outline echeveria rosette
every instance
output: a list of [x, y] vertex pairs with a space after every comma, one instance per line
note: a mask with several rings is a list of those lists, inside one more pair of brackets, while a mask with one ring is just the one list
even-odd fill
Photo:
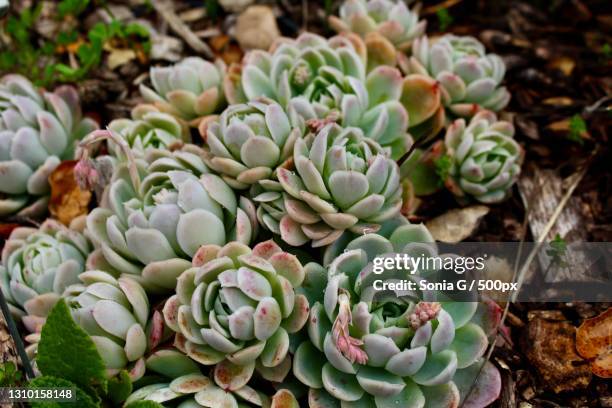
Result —
[[124, 163], [117, 168], [105, 195], [104, 205], [93, 210], [87, 217], [88, 234], [99, 248], [105, 260], [117, 270], [139, 281], [149, 292], [168, 292], [174, 290], [177, 276], [191, 266], [191, 259], [201, 245], [210, 244], [222, 245], [229, 241], [236, 240], [248, 244], [256, 235], [258, 226], [253, 203], [244, 197], [239, 197], [219, 176], [211, 174], [201, 158], [201, 149], [193, 145], [185, 145], [183, 149], [171, 152], [163, 150], [152, 150], [146, 156], [146, 160], [137, 160], [138, 174], [134, 179], [129, 173], [130, 163]]
[[289, 335], [298, 332], [308, 320], [309, 306], [306, 297], [295, 292], [304, 279], [304, 268], [295, 256], [281, 250], [272, 240], [257, 244], [252, 250], [246, 245], [234, 242], [221, 247], [213, 245], [202, 246], [194, 258], [195, 267], [186, 270], [177, 280], [176, 294], [166, 301], [163, 311], [166, 325], [184, 338], [184, 351], [194, 360], [205, 365], [216, 365], [215, 372], [217, 376], [234, 372], [243, 374], [246, 385], [255, 369], [267, 378], [270, 370], [280, 372], [280, 382], [290, 370], [291, 362], [289, 354]]
[[503, 109], [508, 103], [510, 99], [510, 94], [504, 86], [500, 86], [505, 74], [505, 64], [497, 54], [487, 54], [484, 45], [474, 38], [469, 36], [458, 36], [447, 34], [432, 42], [425, 36], [414, 41], [412, 49], [412, 56], [405, 65], [406, 69], [413, 73], [430, 76], [439, 82], [442, 94], [442, 102], [453, 115], [464, 117], [470, 117], [482, 109], [486, 109], [497, 112]]
[[410, 10], [403, 0], [344, 0], [339, 9], [339, 16], [330, 16], [329, 20], [332, 28], [339, 32], [353, 32], [363, 37], [372, 32], [378, 32], [393, 44], [398, 50], [403, 51], [409, 50], [413, 40], [425, 34], [426, 20], [419, 20], [418, 11]]
[[[144, 157], [147, 152], [153, 149], [164, 149], [169, 150], [179, 147], [184, 143], [189, 143], [191, 139], [188, 129], [181, 124], [176, 118], [169, 114], [161, 112], [150, 105], [139, 105], [132, 110], [131, 119], [124, 118], [111, 121], [108, 127], [111, 131], [115, 132], [126, 141], [129, 146], [136, 157]], [[114, 155], [125, 160], [121, 150], [109, 140], [108, 146]]]
[[396, 163], [388, 157], [387, 152], [376, 142], [364, 136], [360, 128], [342, 128], [335, 124], [329, 124], [317, 133], [296, 141], [293, 156], [295, 171], [283, 168], [277, 170], [278, 181], [266, 180], [259, 182], [264, 191], [253, 198], [258, 204], [257, 215], [260, 222], [290, 245], [299, 246], [311, 241], [313, 247], [326, 246], [333, 242], [346, 230], [358, 233], [376, 231], [382, 222], [397, 215], [402, 205], [402, 192], [399, 180], [399, 170]]
[[75, 142], [98, 126], [93, 120], [82, 117], [78, 94], [74, 88], [69, 86], [58, 87], [53, 93], [39, 90], [28, 80], [20, 75], [10, 74], [0, 78], [0, 216], [5, 216], [20, 211], [20, 215], [31, 216], [46, 212], [49, 190], [48, 177], [62, 160], [73, 159]]
[[[80, 283], [67, 287], [63, 295], [70, 307], [72, 316], [76, 323], [89, 334], [104, 362], [109, 378], [114, 376], [122, 370], [127, 370], [131, 379], [135, 381], [143, 376], [145, 371], [145, 363], [144, 356], [150, 343], [147, 335], [147, 325], [162, 324], [161, 320], [152, 319], [149, 324], [149, 304], [147, 296], [143, 288], [134, 280], [127, 276], [116, 278], [105, 272], [93, 270], [84, 272], [79, 275]], [[159, 331], [161, 327], [156, 330], [149, 328], [148, 330]]]
[[[457, 407], [464, 398], [471, 384], [467, 374], [474, 374], [473, 366], [482, 364], [481, 358], [488, 344], [487, 335], [480, 325], [477, 303], [437, 302], [418, 302], [395, 292], [386, 297], [375, 294], [371, 289], [372, 279], [386, 279], [386, 273], [372, 276], [371, 263], [374, 257], [389, 253], [437, 254], [433, 238], [423, 225], [413, 225], [400, 218], [395, 218], [382, 227], [383, 235], [365, 234], [347, 242], [349, 237], [330, 249], [330, 256], [340, 253], [326, 269], [314, 263], [306, 265], [303, 289], [311, 304], [311, 314], [307, 325], [308, 339], [298, 346], [293, 359], [293, 375], [310, 388], [309, 399], [310, 407], [320, 407], [323, 401], [333, 405], [386, 408], [395, 407]], [[461, 380], [461, 389], [455, 382], [456, 377]]]
[[226, 68], [224, 63], [220, 60], [213, 63], [198, 57], [188, 57], [174, 65], [165, 67], [151, 67], [150, 74], [152, 89], [144, 85], [140, 84], [140, 92], [146, 101], [154, 105], [163, 112], [170, 114], [196, 128], [204, 117], [220, 112], [226, 104], [222, 86]]
[[209, 376], [203, 374], [198, 366], [185, 355], [175, 350], [157, 350], [146, 359], [147, 373], [163, 376], [152, 383], [147, 380], [144, 386], [137, 388], [125, 401], [125, 406], [140, 401], [151, 401], [186, 408], [216, 408], [221, 407], [228, 408], [251, 407], [290, 408], [298, 408], [297, 399], [287, 390], [280, 390], [274, 396], [270, 397], [249, 385], [250, 373], [237, 367], [230, 367], [224, 362], [217, 365]]
[[349, 76], [338, 75], [337, 71], [326, 68], [320, 68], [320, 77], [309, 86], [300, 96], [293, 98], [290, 102], [290, 106], [304, 118], [310, 125], [315, 127], [319, 124], [324, 124], [335, 119], [342, 127], [357, 127], [363, 130], [365, 136], [377, 142], [384, 147], [390, 148], [393, 158], [397, 159], [405, 153], [412, 143], [412, 139], [408, 133], [409, 114], [400, 101], [402, 93], [403, 79], [399, 69], [387, 66], [379, 66], [369, 72], [364, 80]]
[[448, 159], [449, 165], [444, 183], [447, 188], [458, 197], [470, 197], [478, 201], [488, 204], [500, 202], [507, 197], [520, 174], [523, 157], [523, 149], [514, 139], [514, 127], [510, 122], [497, 120], [496, 115], [489, 111], [481, 111], [474, 116], [467, 125], [465, 119], [458, 119], [448, 127], [445, 137], [434, 150], [439, 150]]
[[225, 181], [234, 189], [245, 189], [261, 180], [272, 177], [277, 167], [286, 166], [292, 155], [295, 141], [303, 136], [305, 129], [304, 120], [293, 112], [285, 110], [276, 102], [253, 101], [246, 104], [231, 105], [220, 115], [219, 120], [208, 124], [206, 128], [204, 160], [209, 167], [222, 176]]
[[264, 96], [276, 101], [286, 108], [291, 98], [308, 92], [309, 88], [316, 87], [322, 76], [331, 74], [342, 77], [349, 76], [363, 81], [365, 77], [365, 46], [359, 36], [338, 36], [327, 39], [307, 31], [294, 39], [283, 38], [275, 43], [269, 52], [254, 50], [246, 54], [241, 65], [231, 65], [223, 86], [229, 103], [244, 103]]
[[42, 327], [49, 312], [60, 298], [66, 287], [79, 282], [78, 276], [85, 270], [87, 258], [93, 249], [87, 238], [76, 229], [77, 220], [74, 224], [75, 229], [68, 228], [54, 220], [48, 219], [38, 228], [21, 227], [14, 229], [4, 245], [0, 267], [1, 288], [4, 296], [16, 315], [21, 315], [26, 328], [31, 332], [37, 332]]
[[395, 157], [399, 157], [410, 145], [411, 139], [407, 132], [410, 113], [402, 103], [403, 78], [396, 68], [385, 66], [376, 67], [366, 75], [364, 42], [354, 35], [337, 36], [328, 40], [311, 33], [305, 33], [296, 39], [279, 42], [270, 53], [253, 51], [246, 55], [239, 75], [235, 66], [236, 76], [229, 75], [225, 85], [229, 101], [243, 102], [263, 96], [273, 99], [289, 110], [294, 110], [314, 126], [335, 121], [346, 127], [353, 126], [361, 128], [367, 136], [392, 149]]

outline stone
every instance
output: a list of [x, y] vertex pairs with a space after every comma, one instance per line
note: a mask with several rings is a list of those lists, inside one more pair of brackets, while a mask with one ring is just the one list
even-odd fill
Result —
[[244, 50], [257, 49], [268, 50], [273, 43], [281, 35], [277, 25], [275, 15], [270, 7], [258, 5], [248, 7], [237, 19], [235, 30], [235, 36], [238, 42]]

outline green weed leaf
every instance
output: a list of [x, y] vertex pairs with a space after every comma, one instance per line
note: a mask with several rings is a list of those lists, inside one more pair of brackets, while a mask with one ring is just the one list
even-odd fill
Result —
[[65, 407], [68, 405], [81, 408], [98, 408], [100, 404], [98, 397], [94, 398], [88, 394], [72, 382], [65, 379], [51, 376], [42, 376], [34, 379], [30, 382], [29, 387], [34, 389], [47, 388], [73, 388], [75, 392], [76, 401], [72, 402], [54, 402], [50, 401], [40, 402], [32, 402], [31, 404], [32, 408], [60, 408]]
[[37, 366], [45, 376], [53, 376], [71, 381], [91, 393], [93, 388], [99, 385], [105, 392], [107, 388], [107, 381], [105, 375], [105, 367], [102, 359], [89, 335], [75, 323], [64, 300], [60, 300], [50, 313], [42, 330], [41, 337], [38, 347]]

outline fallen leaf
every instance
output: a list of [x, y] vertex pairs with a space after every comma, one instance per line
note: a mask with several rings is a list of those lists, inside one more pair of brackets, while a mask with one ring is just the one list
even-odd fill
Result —
[[231, 40], [229, 36], [225, 34], [220, 34], [210, 38], [209, 42], [211, 47], [216, 53], [220, 53], [223, 49], [225, 47], [229, 44], [230, 40]]
[[107, 58], [107, 65], [110, 70], [114, 70], [114, 69], [131, 61], [137, 57], [136, 52], [132, 49], [112, 49], [109, 54]]
[[52, 215], [65, 225], [69, 225], [72, 220], [81, 215], [87, 214], [89, 205], [92, 195], [90, 191], [82, 190], [77, 185], [74, 175], [74, 167], [78, 161], [64, 161], [53, 171], [49, 177], [49, 181], [51, 188], [51, 194], [49, 204], [49, 209]]
[[557, 69], [567, 76], [571, 75], [574, 69], [576, 64], [574, 60], [570, 58], [565, 56], [561, 56], [552, 60], [549, 66], [554, 69]]
[[561, 119], [563, 120], [556, 121], [551, 123], [547, 125], [547, 128], [555, 132], [569, 132], [570, 128], [570, 119]]
[[555, 316], [552, 320], [547, 318], [542, 314], [531, 314], [526, 333], [522, 339], [527, 357], [541, 377], [541, 382], [543, 386], [550, 389], [556, 393], [581, 389], [587, 387], [592, 377], [588, 362], [576, 353], [575, 327], [566, 321], [559, 321]]
[[489, 207], [482, 205], [475, 205], [464, 208], [451, 210], [427, 222], [426, 225], [434, 238], [439, 241], [449, 243], [456, 243], [465, 239], [471, 235], [478, 226], [480, 221], [489, 211]]
[[223, 34], [219, 34], [214, 36], [210, 38], [209, 43], [214, 52], [216, 56], [221, 58], [227, 65], [234, 63], [238, 63], [241, 61], [244, 54], [240, 46], [227, 35]]
[[593, 318], [585, 320], [576, 331], [576, 349], [581, 356], [587, 359], [591, 360], [591, 369], [594, 374], [600, 377], [607, 378], [612, 378], [612, 308], [608, 308], [605, 312]]
[[232, 43], [225, 47], [220, 56], [227, 65], [234, 63], [238, 63], [241, 61], [244, 54], [242, 50], [238, 44]]
[[608, 350], [603, 354], [599, 355], [591, 364], [591, 371], [599, 377], [604, 378], [612, 378], [612, 350]]
[[553, 97], [545, 99], [542, 102], [543, 104], [555, 106], [570, 106], [574, 104], [574, 102], [571, 98], [563, 96], [558, 96], [560, 97]]

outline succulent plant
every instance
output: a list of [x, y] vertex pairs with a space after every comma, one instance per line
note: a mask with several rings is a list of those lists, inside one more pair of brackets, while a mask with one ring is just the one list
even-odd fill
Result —
[[342, 128], [335, 124], [329, 124], [317, 133], [296, 141], [293, 156], [296, 172], [283, 168], [277, 170], [278, 181], [263, 179], [260, 183], [264, 191], [253, 198], [259, 205], [257, 213], [260, 223], [276, 234], [280, 234], [282, 239], [290, 245], [299, 246], [311, 241], [313, 247], [326, 246], [333, 242], [346, 230], [358, 233], [376, 231], [380, 223], [397, 215], [402, 204], [398, 165], [386, 155], [383, 148], [373, 140], [366, 138], [359, 128]]
[[39, 228], [19, 227], [13, 230], [3, 248], [0, 269], [0, 287], [15, 315], [21, 315], [26, 328], [31, 332], [37, 332], [42, 326], [48, 313], [59, 299], [66, 287], [79, 282], [78, 276], [85, 270], [86, 260], [92, 249], [88, 239], [76, 228], [82, 219], [75, 219], [71, 229], [54, 220], [48, 219]]
[[163, 67], [152, 67], [150, 71], [151, 82], [153, 89], [141, 84], [139, 90], [146, 101], [153, 104], [162, 111], [170, 114], [196, 127], [204, 117], [217, 113], [226, 105], [222, 87], [223, 79], [225, 75], [226, 67], [222, 61], [218, 60], [214, 64], [198, 57], [187, 57], [173, 66]]
[[505, 64], [497, 54], [487, 54], [484, 45], [474, 38], [469, 36], [458, 36], [447, 34], [435, 41], [431, 41], [425, 36], [414, 41], [412, 48], [412, 57], [403, 65], [404, 69], [412, 73], [428, 75], [438, 81], [440, 85], [443, 103], [451, 113], [457, 116], [467, 117], [472, 116], [482, 109], [500, 111], [507, 105], [510, 99], [510, 94], [504, 86], [500, 86], [505, 74]]
[[443, 174], [445, 185], [452, 193], [459, 197], [471, 197], [483, 203], [498, 203], [507, 197], [513, 184], [517, 181], [520, 174], [523, 157], [523, 150], [514, 139], [514, 126], [508, 121], [498, 121], [496, 115], [489, 111], [481, 111], [474, 116], [467, 125], [465, 119], [457, 119], [448, 127], [444, 140], [439, 142], [434, 149], [448, 158], [449, 167]]
[[87, 230], [93, 241], [100, 249], [107, 262], [118, 271], [129, 275], [143, 285], [148, 292], [168, 292], [174, 290], [177, 276], [191, 266], [191, 258], [202, 244], [222, 245], [233, 239], [247, 244], [256, 236], [257, 224], [254, 204], [244, 197], [237, 197], [233, 190], [217, 175], [211, 174], [201, 158], [202, 150], [194, 145], [185, 145], [182, 149], [171, 152], [164, 150], [153, 150], [148, 152], [144, 160], [129, 161], [118, 166], [108, 187], [103, 205], [93, 210], [87, 217]]
[[166, 301], [163, 312], [167, 326], [185, 338], [184, 351], [194, 360], [205, 365], [216, 365], [215, 374], [221, 378], [236, 372], [247, 383], [255, 369], [264, 377], [268, 377], [271, 371], [281, 371], [281, 379], [289, 372], [291, 361], [289, 355], [289, 334], [298, 332], [308, 320], [309, 306], [306, 297], [295, 292], [304, 278], [304, 270], [296, 256], [282, 251], [280, 247], [271, 240], [256, 245], [252, 250], [244, 244], [232, 242], [222, 247], [215, 245], [203, 245], [194, 258], [195, 267], [187, 270], [178, 278], [176, 293]]
[[245, 103], [262, 96], [278, 101], [285, 108], [291, 98], [306, 93], [313, 88], [318, 88], [318, 83], [331, 75], [338, 77], [350, 76], [359, 80], [365, 80], [365, 47], [362, 40], [357, 35], [339, 36], [327, 39], [313, 33], [305, 32], [295, 39], [284, 38], [274, 44], [269, 52], [254, 50], [246, 54], [241, 65], [232, 64], [224, 81], [224, 88], [229, 103]]
[[148, 348], [147, 325], [149, 314], [149, 303], [144, 289], [134, 280], [129, 277], [121, 277], [117, 279], [108, 273], [96, 270], [83, 272], [79, 276], [81, 283], [68, 286], [63, 295], [70, 307], [71, 313], [75, 322], [89, 334], [97, 349], [105, 365], [108, 378], [115, 376], [119, 371], [126, 369], [133, 382], [143, 376], [145, 370], [145, 364], [144, 355]]
[[246, 407], [261, 406], [273, 408], [299, 408], [298, 404], [292, 393], [285, 389], [278, 391], [272, 398], [248, 385], [250, 376], [246, 377], [247, 372], [241, 371], [226, 372], [227, 367], [222, 364], [217, 365], [209, 377], [203, 374], [195, 363], [183, 354], [175, 350], [160, 350], [148, 357], [146, 362], [147, 372], [161, 375], [166, 382], [156, 382], [145, 385], [135, 390], [125, 402], [125, 406], [138, 401], [153, 401], [159, 403], [178, 404], [178, 407], [188, 408]]
[[220, 116], [219, 121], [208, 124], [205, 136], [205, 163], [212, 169], [222, 175], [223, 179], [234, 189], [246, 189], [260, 180], [270, 178], [278, 166], [286, 166], [286, 162], [291, 158], [295, 141], [303, 135], [305, 126], [301, 117], [286, 111], [276, 102], [268, 103], [252, 101], [247, 104], [230, 105]]
[[339, 17], [329, 16], [330, 25], [338, 32], [353, 32], [363, 36], [372, 32], [378, 32], [388, 40], [398, 49], [404, 51], [410, 49], [411, 44], [414, 39], [421, 36], [425, 33], [426, 25], [426, 20], [419, 21], [418, 12], [409, 9], [404, 1], [398, 0], [345, 0], [341, 5], [339, 11]]
[[163, 404], [173, 404], [180, 403], [177, 407], [190, 408], [206, 407], [211, 408], [224, 407], [231, 408], [259, 406], [274, 408], [299, 408], [297, 402], [289, 390], [280, 390], [272, 398], [248, 385], [250, 374], [246, 371], [234, 370], [230, 372], [225, 371], [236, 367], [229, 367], [222, 363], [214, 367], [211, 377], [204, 375], [196, 364], [183, 354], [175, 350], [160, 350], [147, 357], [146, 364], [148, 372], [161, 375], [166, 382], [156, 382], [145, 385], [135, 390], [125, 402], [126, 406], [137, 401], [152, 401]]
[[[487, 335], [481, 326], [477, 312], [478, 304], [474, 302], [424, 302], [399, 292], [377, 293], [372, 286], [374, 279], [388, 280], [387, 270], [380, 275], [372, 273], [371, 263], [374, 257], [385, 254], [404, 253], [415, 256], [425, 253], [435, 255], [437, 251], [431, 235], [423, 225], [410, 224], [403, 219], [396, 218], [382, 226], [383, 235], [367, 234], [351, 240], [349, 236], [328, 251], [327, 258], [339, 253], [326, 269], [312, 262], [305, 267], [306, 276], [302, 289], [312, 305], [310, 317], [307, 327], [308, 339], [299, 345], [293, 358], [293, 375], [309, 387], [310, 407], [320, 407], [323, 400], [335, 405], [378, 407], [456, 407], [466, 395], [464, 388], [459, 389], [453, 380], [461, 375], [462, 384], [467, 382], [463, 371], [483, 362], [480, 358], [488, 345]], [[398, 278], [397, 271], [391, 271], [391, 277]], [[405, 269], [400, 276], [406, 278]]]
[[[409, 120], [416, 125], [433, 115], [440, 103], [439, 96], [428, 92], [434, 85], [426, 76], [420, 81], [404, 81], [399, 70], [389, 66], [376, 66], [366, 76], [365, 59], [365, 42], [355, 35], [336, 36], [328, 40], [311, 33], [305, 33], [295, 40], [280, 42], [271, 53], [252, 51], [245, 57], [242, 67], [232, 66], [225, 83], [226, 93], [230, 102], [245, 102], [263, 95], [276, 101], [289, 110], [297, 112], [316, 129], [327, 123], [336, 122], [345, 127], [355, 126], [361, 128], [365, 135], [392, 149], [394, 157], [398, 158], [410, 145], [412, 140], [408, 132]], [[408, 92], [420, 95], [418, 103], [412, 101]], [[374, 39], [374, 48], [380, 48]]]
[[[136, 157], [144, 157], [145, 153], [153, 149], [170, 149], [178, 147], [183, 143], [189, 143], [191, 138], [188, 129], [185, 127], [171, 115], [160, 111], [150, 105], [143, 105], [136, 106], [132, 111], [132, 119], [123, 118], [111, 121], [108, 127], [126, 141]], [[125, 159], [120, 148], [111, 142], [108, 143], [110, 149], [115, 156]]]
[[337, 118], [337, 122], [344, 127], [356, 127], [361, 128], [365, 136], [392, 150], [392, 157], [396, 159], [406, 152], [412, 143], [412, 139], [408, 133], [409, 114], [400, 101], [403, 87], [403, 79], [399, 69], [387, 66], [380, 66], [373, 69], [363, 81], [349, 76], [341, 76], [331, 70], [320, 69], [320, 78], [305, 90], [303, 94], [294, 98], [290, 102], [290, 106], [304, 118], [310, 126], [316, 130]]
[[0, 79], [0, 217], [20, 211], [21, 215], [36, 215], [46, 212], [49, 190], [48, 177], [62, 160], [73, 158], [75, 142], [98, 126], [92, 119], [82, 118], [78, 95], [75, 89], [69, 86], [58, 87], [53, 93], [40, 91], [25, 78], [19, 75], [11, 74]]

